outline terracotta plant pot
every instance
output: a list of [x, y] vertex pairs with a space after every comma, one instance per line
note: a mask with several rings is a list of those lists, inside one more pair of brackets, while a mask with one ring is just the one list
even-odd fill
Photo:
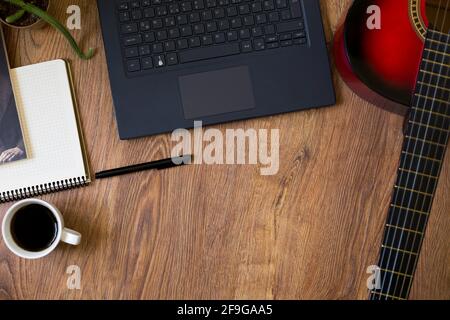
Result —
[[[7, 23], [3, 17], [0, 17], [0, 22], [5, 25], [11, 28], [22, 30], [25, 29], [37, 29], [42, 27], [46, 25], [46, 22], [43, 20], [39, 18], [39, 19], [31, 24], [21, 26], [8, 23]], [[44, 10], [48, 12], [50, 7], [51, 1], [52, 0], [48, 0], [48, 2], [46, 10]]]

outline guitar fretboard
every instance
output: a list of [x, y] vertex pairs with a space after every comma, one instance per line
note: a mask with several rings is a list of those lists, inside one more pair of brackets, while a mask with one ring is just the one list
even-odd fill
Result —
[[430, 29], [427, 35], [415, 91], [413, 98], [405, 135], [397, 178], [385, 228], [378, 265], [379, 269], [379, 288], [370, 291], [369, 299], [374, 300], [408, 299], [409, 294], [424, 235], [449, 137], [450, 111], [450, 35]]

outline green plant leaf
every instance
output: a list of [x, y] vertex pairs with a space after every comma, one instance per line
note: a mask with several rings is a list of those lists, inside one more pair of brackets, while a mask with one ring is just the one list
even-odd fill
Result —
[[19, 7], [24, 10], [39, 17], [40, 18], [62, 33], [68, 41], [71, 46], [80, 58], [87, 60], [93, 57], [94, 53], [95, 52], [93, 48], [89, 48], [87, 52], [85, 53], [80, 49], [77, 43], [68, 30], [58, 21], [56, 19], [40, 8], [34, 5], [29, 3], [25, 3], [24, 1], [20, 0], [0, 0], [0, 1], [4, 1]]
[[20, 9], [15, 13], [7, 17], [5, 20], [7, 23], [12, 24], [19, 20], [21, 18], [22, 18], [26, 11], [24, 9]]

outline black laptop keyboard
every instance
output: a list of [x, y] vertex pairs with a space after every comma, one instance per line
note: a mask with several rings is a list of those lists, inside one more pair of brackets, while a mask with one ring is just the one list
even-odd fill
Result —
[[117, 8], [125, 66], [128, 73], [135, 73], [208, 59], [296, 45], [306, 45], [307, 39], [300, 0], [155, 0], [118, 1]]

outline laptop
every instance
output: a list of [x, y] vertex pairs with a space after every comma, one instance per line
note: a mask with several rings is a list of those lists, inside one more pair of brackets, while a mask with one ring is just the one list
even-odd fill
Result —
[[192, 128], [195, 121], [202, 121], [204, 126], [231, 121], [278, 114], [336, 104], [321, 16], [319, 0], [97, 0], [120, 139], [128, 139], [169, 132], [179, 128]]

